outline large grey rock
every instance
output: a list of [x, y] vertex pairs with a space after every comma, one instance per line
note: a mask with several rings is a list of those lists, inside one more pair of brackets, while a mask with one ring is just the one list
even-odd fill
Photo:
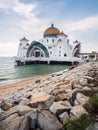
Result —
[[67, 101], [60, 101], [56, 102], [52, 102], [54, 103], [50, 106], [50, 111], [55, 114], [57, 115], [62, 113], [66, 111], [66, 110], [70, 110], [72, 108], [71, 104]]
[[87, 79], [83, 78], [84, 77], [79, 77], [78, 82], [82, 85], [84, 86], [87, 85], [88, 82]]
[[65, 120], [69, 118], [68, 112], [65, 112], [61, 114], [57, 117], [59, 117], [61, 122], [64, 124]]
[[37, 125], [37, 116], [38, 118], [37, 110], [33, 110], [31, 113], [30, 111], [29, 118], [30, 129], [35, 129]]
[[51, 114], [52, 113], [46, 110], [45, 110], [41, 112], [38, 112], [38, 126], [43, 130], [63, 130], [63, 127], [61, 123], [60, 123], [55, 115]]
[[91, 91], [93, 90], [89, 87], [85, 86], [84, 88], [83, 86], [83, 90], [87, 91]]
[[9, 97], [4, 98], [5, 101], [8, 101], [14, 104], [16, 104], [14, 103], [18, 104], [24, 96], [26, 92], [22, 91], [24, 90], [19, 90], [21, 91], [18, 91], [8, 96]]
[[74, 105], [76, 105], [78, 104], [75, 104], [76, 102], [81, 105], [84, 105], [87, 101], [89, 98], [81, 93], [77, 93], [75, 102]]
[[23, 105], [21, 106], [26, 105], [27, 105], [27, 104], [29, 101], [30, 100], [26, 98], [22, 98], [20, 102], [19, 101], [19, 105]]
[[23, 116], [24, 115], [32, 111], [32, 108], [31, 108], [27, 106], [20, 106], [18, 110], [19, 115]]
[[12, 115], [12, 114], [19, 113], [21, 115], [23, 115], [29, 113], [32, 109], [30, 107], [26, 106], [18, 106], [20, 105], [13, 107], [9, 109], [9, 110], [4, 112], [0, 114], [0, 121], [5, 119]]
[[84, 78], [88, 80], [89, 83], [94, 81], [94, 78], [89, 76], [83, 76]]
[[28, 121], [27, 116], [20, 116], [16, 113], [14, 114], [13, 114], [8, 117], [4, 120], [0, 121], [0, 130], [29, 130], [29, 125]]
[[73, 117], [79, 118], [82, 114], [88, 114], [86, 110], [80, 105], [72, 107], [71, 111], [70, 112], [70, 116]]
[[40, 95], [34, 98], [32, 98], [32, 100], [27, 104], [30, 106], [36, 108], [38, 107], [42, 109], [49, 109], [50, 105], [52, 104], [55, 99], [55, 97], [46, 93], [41, 95]]
[[18, 130], [29, 130], [29, 123], [28, 118], [28, 114], [26, 115], [21, 117], [21, 120], [20, 125]]
[[19, 130], [19, 126], [21, 121], [21, 118], [17, 115], [19, 114], [14, 114], [10, 116], [4, 120], [0, 121], [0, 130]]

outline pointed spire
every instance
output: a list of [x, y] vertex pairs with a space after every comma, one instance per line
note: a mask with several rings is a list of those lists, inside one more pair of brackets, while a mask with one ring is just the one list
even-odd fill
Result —
[[20, 38], [20, 41], [24, 41], [22, 40], [26, 41], [30, 41], [26, 38], [24, 36], [21, 40]]
[[53, 29], [54, 25], [53, 22], [52, 22], [51, 26]]

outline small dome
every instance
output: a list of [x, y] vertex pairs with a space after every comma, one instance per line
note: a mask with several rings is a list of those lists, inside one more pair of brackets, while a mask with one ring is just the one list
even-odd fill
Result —
[[55, 37], [60, 34], [60, 33], [59, 29], [55, 28], [53, 24], [52, 24], [50, 28], [46, 29], [44, 33], [44, 37]]

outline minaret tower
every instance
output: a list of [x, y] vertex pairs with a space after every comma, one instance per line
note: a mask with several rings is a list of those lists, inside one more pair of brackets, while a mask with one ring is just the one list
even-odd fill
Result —
[[26, 53], [29, 45], [28, 41], [30, 41], [24, 37], [21, 39], [20, 38], [20, 42], [17, 55], [17, 58], [20, 58], [22, 60], [26, 57]]

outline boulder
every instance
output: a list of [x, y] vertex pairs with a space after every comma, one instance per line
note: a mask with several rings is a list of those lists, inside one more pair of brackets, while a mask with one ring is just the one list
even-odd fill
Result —
[[30, 99], [24, 98], [23, 97], [19, 103], [19, 105], [23, 105], [21, 106], [26, 105], [27, 105], [27, 104], [29, 100]]
[[64, 130], [62, 125], [58, 120], [56, 116], [49, 111], [45, 110], [44, 110], [40, 112], [38, 112], [38, 125], [40, 129], [45, 130]]
[[56, 96], [56, 101], [69, 100], [71, 97], [71, 93], [66, 93], [64, 94], [60, 94]]
[[89, 87], [85, 86], [83, 89], [83, 90], [87, 91], [91, 91], [93, 90]]
[[83, 89], [83, 86], [78, 83], [74, 83], [73, 85], [73, 89], [77, 88], [82, 89]]
[[21, 121], [21, 118], [17, 115], [19, 114], [14, 114], [8, 117], [4, 120], [0, 121], [0, 130], [19, 130], [19, 126]]
[[3, 100], [1, 104], [1, 108], [4, 110], [7, 110], [11, 108], [13, 104], [9, 101]]
[[90, 76], [83, 76], [84, 78], [88, 80], [89, 84], [90, 83], [94, 81], [94, 78]]
[[[81, 93], [77, 93], [75, 102], [76, 102], [81, 105], [84, 105], [87, 101], [87, 100], [90, 98], [86, 96]], [[76, 104], [74, 103], [74, 105], [78, 105]]]
[[96, 123], [88, 127], [86, 130], [98, 130], [98, 123], [96, 121]]
[[66, 111], [68, 111], [72, 108], [71, 104], [67, 101], [60, 101], [56, 102], [52, 102], [54, 103], [50, 106], [50, 111], [55, 114], [58, 115]]
[[40, 95], [34, 98], [32, 98], [32, 100], [27, 104], [30, 106], [34, 108], [38, 108], [37, 107], [44, 109], [48, 109], [55, 99], [55, 97], [46, 93], [41, 95]]
[[13, 107], [9, 109], [9, 110], [4, 112], [0, 114], [0, 121], [5, 119], [9, 117], [11, 115], [17, 113], [21, 115], [23, 115], [31, 111], [32, 109], [30, 107], [26, 106], [22, 106], [18, 105], [18, 106]]
[[19, 104], [19, 103], [24, 96], [26, 92], [22, 91], [24, 90], [20, 90], [12, 94], [5, 98], [3, 99], [6, 101], [8, 101], [14, 104]]
[[0, 130], [29, 130], [29, 126], [27, 118], [27, 116], [23, 117], [25, 116], [20, 116], [16, 113], [14, 114], [13, 114], [8, 117], [4, 120], [0, 121]]
[[70, 112], [70, 116], [73, 117], [79, 118], [82, 114], [88, 114], [86, 110], [80, 105], [72, 107], [71, 111]]
[[28, 114], [19, 118], [22, 120], [20, 120], [20, 124], [18, 130], [30, 130], [29, 127]]
[[18, 110], [19, 115], [23, 116], [24, 115], [32, 111], [32, 108], [31, 108], [27, 106], [20, 106]]
[[82, 85], [84, 86], [87, 85], [88, 82], [87, 79], [83, 78], [84, 77], [79, 77], [78, 82]]
[[64, 124], [65, 120], [69, 118], [68, 112], [65, 112], [63, 113], [58, 116], [61, 122]]
[[37, 119], [38, 117], [37, 110], [32, 110], [34, 111], [30, 112], [29, 117], [29, 121], [30, 127], [29, 125], [30, 129], [35, 129], [37, 125]]

